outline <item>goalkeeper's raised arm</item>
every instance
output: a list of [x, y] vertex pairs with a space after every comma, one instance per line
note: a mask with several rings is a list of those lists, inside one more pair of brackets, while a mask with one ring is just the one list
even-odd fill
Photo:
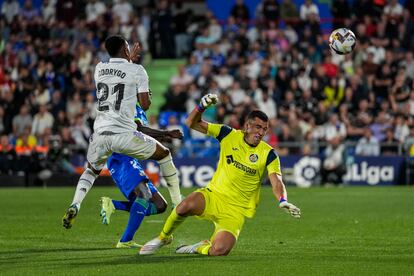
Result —
[[202, 97], [199, 104], [196, 107], [189, 115], [185, 122], [187, 126], [202, 133], [207, 134], [208, 124], [207, 122], [202, 119], [202, 113], [208, 108], [218, 103], [218, 96], [215, 94], [206, 94], [206, 95]]

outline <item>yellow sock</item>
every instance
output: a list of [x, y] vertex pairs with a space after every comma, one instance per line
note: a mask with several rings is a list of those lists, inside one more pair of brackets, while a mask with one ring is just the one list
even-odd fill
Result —
[[209, 255], [209, 249], [210, 249], [212, 245], [209, 241], [209, 243], [203, 244], [201, 245], [196, 249], [199, 254], [208, 255]]
[[171, 213], [169, 217], [168, 217], [160, 234], [160, 239], [164, 239], [170, 236], [171, 236], [172, 232], [185, 220], [185, 217], [180, 216], [176, 213], [176, 209], [174, 209]]

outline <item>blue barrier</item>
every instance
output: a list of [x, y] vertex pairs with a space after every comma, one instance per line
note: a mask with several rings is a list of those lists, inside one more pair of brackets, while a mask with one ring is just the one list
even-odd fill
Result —
[[[367, 185], [371, 186], [386, 185], [396, 185], [404, 183], [404, 178], [405, 158], [398, 156], [387, 156], [369, 157], [355, 156], [353, 161], [348, 165], [346, 174], [344, 177], [344, 183], [351, 185]], [[283, 156], [281, 159], [281, 165], [285, 180], [302, 187], [307, 187], [317, 184], [320, 179], [319, 174], [322, 161], [319, 156]], [[207, 185], [214, 174], [218, 160], [215, 156], [208, 158], [174, 158], [175, 165], [179, 171], [180, 177], [180, 182], [183, 187], [203, 187]], [[153, 172], [154, 168], [158, 168], [155, 161], [143, 161], [144, 168], [151, 167]]]

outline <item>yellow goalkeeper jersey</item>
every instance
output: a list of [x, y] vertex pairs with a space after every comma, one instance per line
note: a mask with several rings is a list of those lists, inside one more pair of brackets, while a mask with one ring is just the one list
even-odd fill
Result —
[[220, 156], [216, 172], [207, 187], [211, 190], [219, 194], [229, 204], [240, 207], [242, 213], [247, 217], [253, 217], [259, 201], [260, 189], [263, 175], [267, 168], [268, 174], [275, 173], [281, 175], [280, 162], [278, 156], [272, 147], [265, 142], [261, 141], [256, 147], [249, 146], [244, 140], [244, 134], [241, 130], [237, 130], [225, 125], [209, 123], [207, 134], [217, 139], [220, 143]]

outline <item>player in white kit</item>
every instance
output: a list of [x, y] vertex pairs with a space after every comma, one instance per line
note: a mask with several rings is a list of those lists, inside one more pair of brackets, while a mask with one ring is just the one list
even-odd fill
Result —
[[[88, 166], [79, 179], [72, 203], [63, 217], [63, 226], [67, 229], [71, 228], [72, 224], [80, 209], [81, 204], [87, 193], [91, 188], [95, 180], [99, 175], [109, 157], [114, 152], [142, 160], [149, 159], [156, 160], [160, 167], [161, 174], [166, 180], [173, 203], [177, 205], [181, 200], [178, 175], [169, 150], [153, 138], [136, 130], [137, 125], [134, 121], [137, 99], [145, 111], [151, 102], [148, 76], [143, 66], [133, 63], [139, 58], [140, 48], [139, 44], [135, 44], [133, 49], [130, 53], [128, 42], [123, 37], [116, 35], [106, 39], [105, 46], [111, 58], [108, 62], [101, 62], [96, 65], [94, 77], [97, 91], [97, 116], [94, 123], [94, 133], [90, 138], [90, 142], [87, 154]], [[151, 197], [151, 193], [145, 183], [138, 186], [143, 197]]]

